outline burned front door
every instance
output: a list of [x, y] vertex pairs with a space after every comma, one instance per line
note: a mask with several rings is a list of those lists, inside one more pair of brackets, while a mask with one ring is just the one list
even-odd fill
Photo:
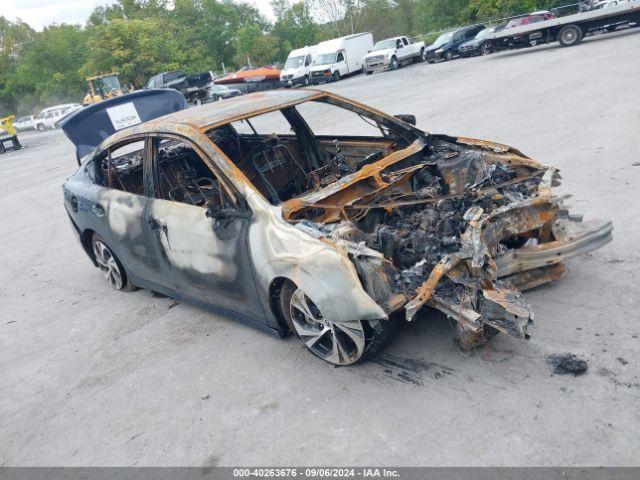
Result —
[[238, 207], [218, 178], [202, 160], [199, 153], [185, 140], [173, 138], [157, 138], [153, 141], [155, 198], [151, 199], [146, 214], [146, 226], [153, 234], [158, 254], [164, 263], [165, 283], [167, 287], [189, 298], [260, 320], [264, 315], [256, 288], [247, 245], [247, 237], [251, 213]]

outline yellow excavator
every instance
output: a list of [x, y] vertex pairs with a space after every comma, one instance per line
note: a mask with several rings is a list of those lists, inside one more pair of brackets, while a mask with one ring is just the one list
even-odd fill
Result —
[[87, 79], [89, 90], [88, 94], [84, 97], [83, 105], [90, 105], [108, 99], [123, 95], [124, 91], [119, 82], [118, 73], [112, 73], [110, 74], [94, 76]]

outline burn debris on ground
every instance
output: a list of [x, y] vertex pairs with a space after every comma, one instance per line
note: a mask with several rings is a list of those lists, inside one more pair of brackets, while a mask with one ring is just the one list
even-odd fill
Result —
[[547, 357], [547, 362], [553, 369], [553, 374], [564, 375], [571, 375], [578, 376], [586, 373], [588, 369], [588, 365], [586, 361], [578, 358], [575, 354], [552, 354]]

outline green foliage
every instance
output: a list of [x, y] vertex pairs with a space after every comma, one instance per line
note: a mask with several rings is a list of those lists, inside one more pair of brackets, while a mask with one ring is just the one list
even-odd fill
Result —
[[317, 43], [336, 36], [365, 31], [372, 31], [376, 40], [400, 34], [419, 35], [428, 43], [442, 30], [465, 24], [493, 20], [568, 3], [555, 0], [270, 0], [276, 19], [272, 25], [252, 6], [237, 0], [118, 0], [113, 3], [95, 8], [85, 25], [53, 25], [38, 33], [22, 22], [11, 22], [0, 15], [0, 114], [37, 112], [40, 107], [59, 101], [80, 101], [86, 92], [86, 78], [98, 74], [119, 72], [123, 84], [133, 82], [136, 87], [143, 87], [151, 76], [164, 71], [179, 69], [189, 74], [208, 70], [221, 71], [223, 63], [228, 70], [245, 65], [248, 56], [254, 66], [283, 62], [290, 50]]

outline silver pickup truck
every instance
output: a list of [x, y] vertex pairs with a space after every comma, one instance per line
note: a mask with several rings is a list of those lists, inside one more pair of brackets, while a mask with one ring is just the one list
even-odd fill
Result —
[[425, 46], [424, 42], [413, 42], [405, 36], [400, 36], [382, 40], [376, 43], [371, 51], [364, 57], [364, 70], [366, 74], [370, 74], [376, 71], [391, 70], [395, 70], [403, 64], [411, 62], [425, 61]]

